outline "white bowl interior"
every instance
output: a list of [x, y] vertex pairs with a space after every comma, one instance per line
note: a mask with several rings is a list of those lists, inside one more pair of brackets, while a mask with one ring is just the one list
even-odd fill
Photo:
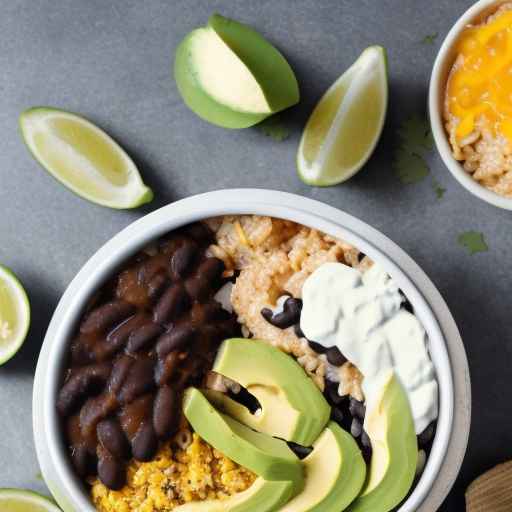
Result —
[[437, 55], [432, 71], [429, 89], [429, 114], [432, 132], [436, 145], [442, 159], [446, 166], [453, 175], [470, 193], [491, 204], [504, 209], [512, 209], [512, 199], [500, 195], [486, 188], [473, 179], [463, 168], [461, 164], [453, 156], [444, 125], [443, 113], [446, 85], [449, 74], [457, 56], [456, 49], [456, 44], [462, 32], [468, 25], [482, 22], [500, 6], [506, 0], [480, 0], [465, 12], [456, 22], [446, 37]]
[[409, 278], [400, 268], [376, 247], [355, 233], [332, 222], [301, 210], [264, 203], [250, 203], [241, 201], [223, 205], [203, 203], [194, 211], [189, 208], [173, 209], [171, 216], [165, 214], [166, 207], [151, 214], [129, 226], [99, 250], [85, 265], [70, 285], [69, 291], [73, 292], [65, 303], [59, 304], [64, 320], [58, 325], [52, 340], [45, 380], [44, 405], [44, 422], [50, 456], [62, 487], [79, 509], [85, 512], [94, 510], [83, 485], [73, 472], [63, 440], [60, 426], [55, 407], [56, 398], [70, 338], [81, 315], [84, 306], [91, 295], [125, 260], [152, 240], [180, 226], [209, 217], [227, 214], [258, 214], [287, 219], [312, 227], [353, 244], [374, 260], [380, 263], [395, 280], [409, 299], [428, 334], [432, 359], [436, 368], [440, 391], [440, 409], [436, 435], [430, 456], [423, 474], [411, 495], [401, 507], [399, 512], [414, 512], [427, 495], [443, 463], [452, 431], [454, 400], [451, 368], [443, 336], [428, 304]]

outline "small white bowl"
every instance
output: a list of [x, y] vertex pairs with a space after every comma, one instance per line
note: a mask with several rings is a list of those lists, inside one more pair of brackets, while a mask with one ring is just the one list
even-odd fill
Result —
[[480, 0], [467, 10], [457, 21], [447, 35], [439, 51], [434, 64], [430, 80], [428, 106], [432, 133], [439, 153], [446, 166], [459, 183], [475, 196], [495, 206], [503, 209], [512, 210], [512, 198], [508, 198], [498, 194], [486, 188], [471, 177], [464, 169], [460, 162], [453, 157], [447, 134], [444, 126], [443, 111], [447, 79], [457, 56], [456, 51], [456, 44], [463, 30], [470, 24], [480, 23], [497, 10], [507, 0]]
[[432, 359], [436, 369], [440, 392], [440, 411], [437, 430], [430, 456], [423, 474], [410, 496], [400, 508], [400, 512], [434, 512], [443, 501], [456, 478], [465, 452], [469, 432], [471, 397], [467, 360], [459, 333], [446, 305], [432, 283], [415, 263], [391, 241], [366, 224], [336, 209], [310, 199], [282, 192], [247, 189], [238, 190], [234, 189], [207, 193], [182, 200], [157, 210], [129, 226], [104, 245], [84, 266], [71, 283], [59, 302], [45, 337], [35, 376], [33, 402], [33, 423], [37, 455], [45, 481], [62, 509], [67, 512], [95, 512], [85, 489], [71, 468], [56, 410], [56, 398], [69, 347], [69, 341], [90, 295], [128, 258], [152, 240], [185, 224], [210, 217], [228, 214], [252, 214], [267, 215], [290, 220], [312, 227], [353, 244], [384, 267], [408, 297], [428, 334]]

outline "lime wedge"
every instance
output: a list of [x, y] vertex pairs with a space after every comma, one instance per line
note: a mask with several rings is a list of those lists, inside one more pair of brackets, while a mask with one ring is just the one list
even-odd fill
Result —
[[23, 343], [27, 335], [30, 323], [30, 308], [27, 295], [22, 285], [13, 273], [8, 269], [0, 265], [0, 365], [13, 357]]
[[144, 184], [134, 163], [122, 148], [107, 134], [89, 121], [78, 115], [51, 107], [36, 107], [27, 110], [20, 115], [20, 125], [23, 138], [34, 157], [46, 170], [67, 187], [78, 195], [97, 204], [118, 209], [134, 208], [151, 201], [153, 197], [152, 191]]
[[51, 501], [47, 498], [34, 492], [30, 491], [14, 489], [0, 489], [0, 510], [3, 512], [61, 512], [59, 508]]
[[299, 176], [305, 183], [316, 186], [327, 186], [340, 183], [350, 178], [365, 164], [375, 147], [382, 131], [386, 114], [388, 94], [386, 57], [385, 49], [379, 46], [373, 46], [366, 49], [352, 66], [331, 86], [316, 106], [305, 127], [298, 150], [297, 163]]

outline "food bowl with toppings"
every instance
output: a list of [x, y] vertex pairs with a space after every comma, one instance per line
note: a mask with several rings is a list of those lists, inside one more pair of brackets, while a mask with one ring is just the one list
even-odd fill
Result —
[[45, 480], [64, 511], [288, 511], [432, 511], [440, 505], [457, 475], [467, 443], [470, 414], [469, 372], [460, 336], [445, 303], [426, 276], [396, 245], [362, 222], [321, 203], [285, 193], [259, 190], [226, 190], [191, 197], [160, 209], [131, 225], [100, 249], [76, 276], [59, 303], [44, 342], [34, 384], [34, 430], [38, 456]]
[[480, 0], [462, 15], [447, 35], [440, 49], [432, 71], [429, 92], [429, 110], [432, 132], [439, 152], [445, 164], [457, 180], [472, 194], [500, 208], [512, 209], [512, 43], [512, 2], [489, 0]]

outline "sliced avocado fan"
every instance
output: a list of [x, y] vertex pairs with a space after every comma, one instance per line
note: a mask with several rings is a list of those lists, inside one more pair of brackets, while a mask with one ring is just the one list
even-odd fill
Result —
[[209, 391], [208, 397], [214, 405], [240, 422], [260, 432], [305, 446], [311, 446], [316, 440], [329, 420], [331, 409], [324, 397], [313, 381], [293, 358], [276, 348], [261, 340], [235, 338], [224, 341], [219, 350], [213, 367], [214, 371], [241, 384], [259, 401], [261, 408], [256, 414], [251, 414], [247, 408], [223, 394]]

